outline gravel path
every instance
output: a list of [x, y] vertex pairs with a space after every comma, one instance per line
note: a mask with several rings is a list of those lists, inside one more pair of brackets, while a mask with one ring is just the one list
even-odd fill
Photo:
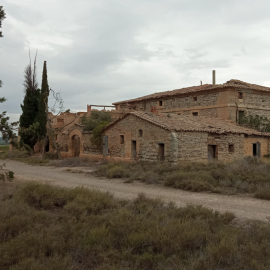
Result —
[[[65, 171], [68, 168], [61, 168], [45, 166], [33, 166], [19, 162], [9, 160], [5, 160], [8, 169], [14, 171], [17, 180], [33, 180], [52, 184], [67, 187], [83, 186], [89, 188], [109, 192], [120, 198], [131, 199], [137, 197], [138, 193], [142, 193], [151, 198], [160, 198], [166, 201], [173, 201], [179, 206], [184, 206], [187, 204], [196, 204], [222, 212], [229, 211], [234, 213], [239, 219], [249, 219], [266, 220], [267, 217], [270, 217], [270, 201], [266, 201], [244, 196], [197, 193], [190, 192], [169, 188], [152, 185], [148, 185], [138, 182], [126, 184], [120, 179], [115, 179], [111, 180], [106, 178], [100, 178], [82, 173], [72, 173]], [[72, 168], [74, 171], [82, 168]], [[87, 172], [87, 167], [82, 170]]]

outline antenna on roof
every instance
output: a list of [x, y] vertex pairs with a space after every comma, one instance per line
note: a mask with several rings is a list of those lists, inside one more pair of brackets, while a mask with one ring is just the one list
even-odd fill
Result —
[[202, 85], [202, 81], [200, 81], [201, 83], [201, 87]]
[[215, 70], [213, 70], [212, 73], [212, 82], [213, 80], [212, 84], [215, 85], [216, 83], [216, 79]]

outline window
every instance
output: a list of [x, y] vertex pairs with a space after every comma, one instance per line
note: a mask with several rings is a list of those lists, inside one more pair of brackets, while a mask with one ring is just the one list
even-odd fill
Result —
[[243, 99], [243, 93], [242, 92], [238, 92], [238, 99]]
[[193, 101], [197, 101], [197, 97], [193, 97]]
[[194, 116], [198, 116], [198, 112], [193, 112], [192, 115]]
[[228, 149], [228, 150], [230, 153], [234, 152], [234, 144], [229, 144]]
[[139, 130], [139, 137], [143, 137], [143, 130]]
[[245, 115], [244, 111], [239, 111], [239, 116], [238, 114], [239, 119], [238, 117], [238, 123], [241, 124], [243, 123]]
[[159, 102], [159, 106], [163, 106], [163, 101], [161, 99]]
[[124, 144], [124, 135], [120, 135], [120, 144]]
[[178, 115], [181, 115], [181, 113], [178, 113]]

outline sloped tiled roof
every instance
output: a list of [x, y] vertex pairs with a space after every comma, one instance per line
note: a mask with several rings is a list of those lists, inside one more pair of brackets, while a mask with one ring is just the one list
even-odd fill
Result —
[[131, 102], [135, 102], [153, 99], [163, 98], [166, 97], [179, 95], [183, 94], [194, 93], [204, 91], [208, 91], [210, 90], [223, 88], [230, 87], [245, 89], [255, 90], [259, 91], [270, 92], [270, 87], [259, 86], [259, 85], [247, 83], [239, 80], [238, 80], [233, 79], [223, 84], [211, 85], [213, 84], [207, 84], [178, 89], [170, 91], [159, 92], [141, 97], [137, 98], [113, 103], [115, 105], [123, 103]]
[[104, 130], [109, 128], [129, 115], [133, 115], [153, 124], [170, 131], [186, 131], [203, 132], [221, 134], [229, 133], [238, 134], [254, 135], [261, 136], [265, 136], [270, 137], [270, 133], [265, 133], [259, 132], [255, 130], [241, 126], [229, 120], [219, 118], [215, 118], [200, 116], [185, 116], [173, 114], [156, 114], [148, 112], [142, 112], [138, 111], [136, 112], [131, 112], [120, 118], [104, 128]]

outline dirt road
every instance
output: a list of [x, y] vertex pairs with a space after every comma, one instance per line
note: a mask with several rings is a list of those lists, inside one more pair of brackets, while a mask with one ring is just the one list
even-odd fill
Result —
[[[187, 204], [195, 204], [223, 212], [228, 211], [233, 212], [238, 218], [264, 220], [268, 217], [270, 217], [270, 201], [266, 201], [253, 198], [233, 195], [230, 196], [226, 195], [202, 193], [195, 193], [152, 185], [147, 185], [138, 182], [126, 184], [120, 179], [112, 179], [100, 178], [82, 173], [72, 173], [65, 171], [68, 168], [62, 168], [42, 166], [33, 166], [18, 162], [5, 160], [8, 169], [14, 171], [16, 179], [19, 181], [26, 180], [33, 180], [52, 184], [67, 187], [83, 186], [89, 188], [109, 192], [120, 198], [131, 199], [137, 197], [138, 193], [142, 193], [151, 198], [160, 198], [166, 201], [173, 201], [179, 206], [183, 206]], [[91, 169], [84, 168], [84, 171], [90, 171]]]

